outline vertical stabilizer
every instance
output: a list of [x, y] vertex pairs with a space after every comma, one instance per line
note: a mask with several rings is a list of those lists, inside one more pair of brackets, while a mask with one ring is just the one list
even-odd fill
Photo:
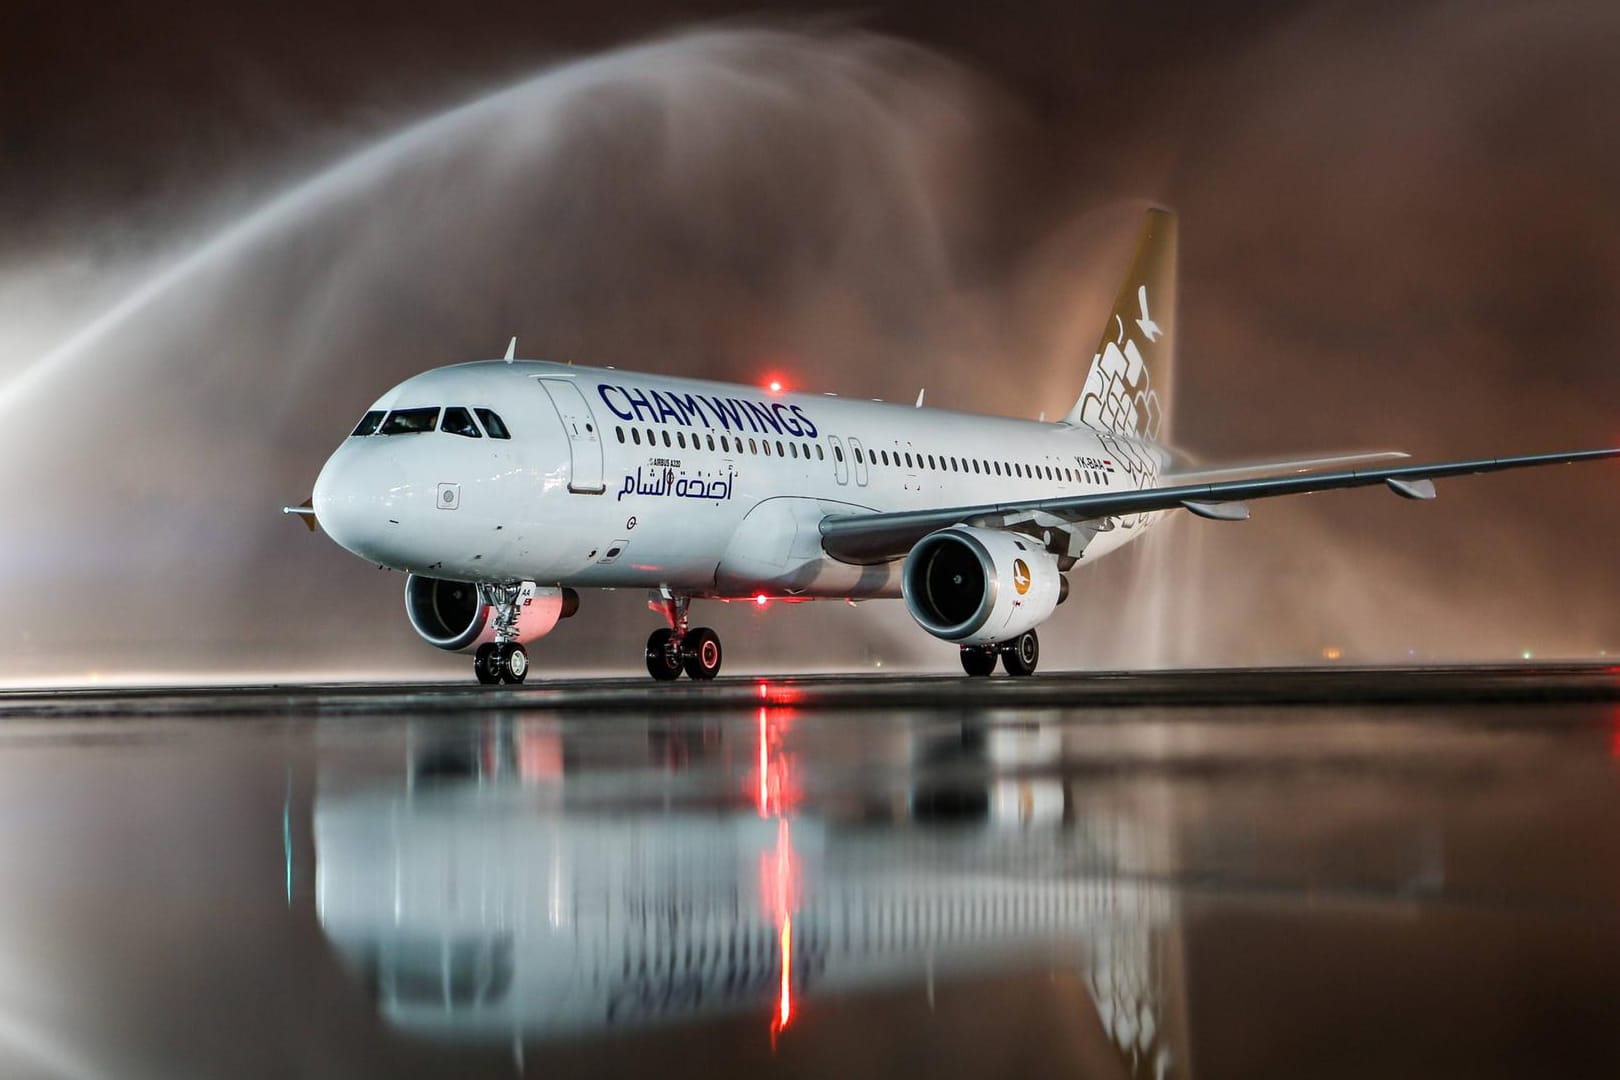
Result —
[[1121, 286], [1088, 373], [1082, 394], [1062, 422], [1162, 443], [1167, 437], [1176, 301], [1177, 220], [1168, 210], [1152, 209], [1146, 213], [1135, 254]]

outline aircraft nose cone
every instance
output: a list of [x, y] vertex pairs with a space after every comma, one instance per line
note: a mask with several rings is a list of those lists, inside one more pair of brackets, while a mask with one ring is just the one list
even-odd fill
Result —
[[405, 490], [404, 471], [387, 456], [368, 447], [348, 445], [339, 448], [323, 467], [314, 486], [312, 502], [319, 525], [333, 541], [350, 552], [372, 561], [390, 564], [390, 550], [397, 541], [400, 515], [398, 505]]

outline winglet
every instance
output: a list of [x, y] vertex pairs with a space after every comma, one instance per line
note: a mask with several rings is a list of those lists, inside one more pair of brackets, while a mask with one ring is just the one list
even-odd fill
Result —
[[919, 409], [923, 407], [925, 392], [925, 388], [919, 389], [919, 393], [916, 400], [915, 407]]
[[510, 341], [504, 357], [506, 363], [513, 363], [515, 359], [515, 353], [517, 342], [517, 337], [513, 336]]

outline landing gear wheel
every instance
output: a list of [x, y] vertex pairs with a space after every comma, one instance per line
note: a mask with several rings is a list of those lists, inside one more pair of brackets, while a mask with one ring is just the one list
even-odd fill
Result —
[[967, 675], [975, 677], [989, 676], [994, 670], [998, 657], [994, 650], [976, 646], [960, 646], [960, 659], [963, 669]]
[[486, 685], [492, 685], [500, 682], [500, 670], [494, 659], [497, 646], [492, 642], [486, 642], [477, 648], [474, 658], [474, 671], [479, 683]]
[[1031, 629], [1012, 641], [1005, 644], [1002, 658], [1004, 666], [1009, 675], [1018, 676], [1028, 676], [1033, 674], [1036, 669], [1039, 658], [1039, 644], [1036, 632]]
[[679, 649], [672, 646], [674, 635], [673, 630], [666, 627], [654, 631], [648, 638], [646, 649], [646, 664], [649, 674], [655, 679], [661, 681], [672, 681], [678, 678], [682, 671], [682, 658]]
[[522, 644], [514, 642], [499, 645], [495, 653], [495, 661], [498, 665], [500, 681], [507, 684], [520, 684], [525, 680], [529, 667], [526, 650]]
[[719, 637], [711, 628], [699, 627], [688, 631], [681, 643], [682, 664], [687, 675], [694, 680], [713, 680], [719, 672], [722, 660], [722, 651]]

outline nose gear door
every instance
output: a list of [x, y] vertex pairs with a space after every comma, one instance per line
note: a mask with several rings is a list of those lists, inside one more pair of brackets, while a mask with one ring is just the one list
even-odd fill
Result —
[[569, 441], [571, 460], [569, 491], [576, 493], [603, 494], [606, 489], [603, 477], [603, 452], [599, 433], [589, 406], [575, 383], [566, 379], [539, 379], [539, 383], [549, 397], [557, 412]]

